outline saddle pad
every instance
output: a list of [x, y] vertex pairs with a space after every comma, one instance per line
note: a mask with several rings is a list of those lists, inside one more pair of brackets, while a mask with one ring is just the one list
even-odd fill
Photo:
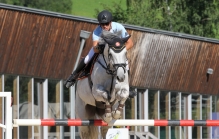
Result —
[[89, 76], [90, 75], [91, 75], [93, 68], [94, 65], [96, 61], [99, 54], [100, 53], [95, 53], [91, 60], [90, 61], [80, 73], [78, 79], [79, 80], [83, 79]]

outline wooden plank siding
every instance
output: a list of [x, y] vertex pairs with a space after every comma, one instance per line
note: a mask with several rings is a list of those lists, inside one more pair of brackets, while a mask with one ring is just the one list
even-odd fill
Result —
[[[34, 77], [58, 79], [66, 79], [72, 71], [80, 45], [80, 31], [84, 30], [92, 32], [97, 25], [97, 22], [74, 20], [67, 18], [51, 16], [44, 14], [38, 14], [25, 10], [23, 11], [4, 8], [0, 8], [0, 73], [5, 74], [24, 75]], [[142, 88], [156, 89], [207, 94], [213, 94], [215, 95], [219, 93], [219, 41], [212, 42], [204, 40], [192, 39], [178, 36], [163, 34], [141, 30], [134, 29], [126, 26], [127, 30], [132, 36], [135, 47], [128, 51], [128, 56], [131, 70], [130, 85]], [[86, 55], [92, 45], [91, 35], [85, 45], [82, 56]], [[211, 67], [214, 71], [213, 74], [209, 76], [209, 80], [207, 82], [206, 70]]]
[[[175, 37], [159, 34], [145, 33], [140, 32], [135, 34], [136, 42], [135, 41], [136, 46], [130, 51], [129, 56], [129, 60], [131, 68], [131, 80], [130, 84], [134, 86], [140, 87], [144, 87], [153, 89], [157, 89], [177, 91], [188, 92], [193, 92], [207, 94], [218, 94], [219, 88], [219, 74], [219, 44], [214, 43], [204, 42], [194, 40]], [[206, 74], [208, 68], [212, 68], [214, 70], [213, 74], [209, 76], [208, 82]]]
[[[65, 19], [33, 14], [26, 12], [15, 11], [4, 9], [0, 9], [0, 24], [1, 28], [0, 35], [0, 65], [1, 63], [0, 72], [3, 73], [25, 75], [37, 77], [50, 78], [66, 78], [72, 71], [80, 46], [80, 30], [92, 31], [97, 25], [93, 24]], [[84, 53], [87, 53], [92, 45], [91, 36], [87, 41], [86, 46]]]

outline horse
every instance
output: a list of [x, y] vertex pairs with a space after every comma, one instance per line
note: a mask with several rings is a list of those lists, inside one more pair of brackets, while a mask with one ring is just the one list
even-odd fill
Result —
[[[76, 100], [75, 104], [76, 108], [76, 118], [85, 120], [94, 119], [101, 119], [108, 123], [121, 117], [122, 112], [125, 102], [129, 95], [129, 91], [128, 72], [126, 67], [127, 65], [127, 55], [126, 57], [127, 51], [125, 45], [130, 36], [125, 38], [120, 38], [119, 35], [120, 32], [114, 33], [107, 31], [103, 31], [100, 38], [98, 42], [100, 50], [101, 51], [96, 60], [93, 66], [93, 69], [90, 78], [85, 78], [77, 81], [76, 88]], [[97, 139], [98, 137], [99, 131], [97, 126], [79, 126], [79, 134], [82, 139]], [[103, 139], [106, 137], [106, 134], [110, 126], [101, 126], [100, 129]]]

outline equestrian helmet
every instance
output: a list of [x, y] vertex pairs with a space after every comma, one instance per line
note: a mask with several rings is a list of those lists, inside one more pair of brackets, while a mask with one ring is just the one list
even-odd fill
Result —
[[107, 23], [112, 21], [112, 14], [108, 11], [106, 10], [104, 10], [98, 14], [98, 20], [100, 24], [103, 23]]

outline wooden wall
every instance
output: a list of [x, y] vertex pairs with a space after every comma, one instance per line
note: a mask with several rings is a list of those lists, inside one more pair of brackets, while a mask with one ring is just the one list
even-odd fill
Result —
[[[80, 31], [83, 30], [92, 32], [97, 25], [97, 23], [92, 21], [93, 22], [78, 20], [68, 18], [53, 16], [44, 13], [38, 14], [27, 9], [25, 10], [16, 10], [12, 8], [0, 8], [0, 74], [10, 74], [21, 75], [44, 78], [66, 79], [72, 71], [80, 45]], [[219, 94], [219, 41], [214, 43], [208, 41], [192, 39], [157, 33], [158, 32], [148, 32], [144, 30], [136, 30], [127, 26], [126, 25], [128, 31], [132, 36], [135, 45], [133, 49], [129, 50], [128, 54], [131, 71], [130, 85], [142, 88], [156, 89], [177, 91], [198, 93], [207, 94]], [[92, 45], [91, 35], [85, 45], [82, 56], [86, 56]], [[208, 68], [212, 68], [214, 70], [212, 75], [207, 77], [206, 72]]]
[[[94, 24], [66, 19], [42, 15], [32, 14], [32, 13], [16, 11], [4, 9], [0, 9], [0, 51], [0, 72], [3, 73], [15, 74], [24, 75], [47, 78], [66, 78], [72, 71], [80, 46], [80, 30], [92, 31], [96, 25]], [[89, 50], [92, 43], [90, 38], [86, 44], [86, 51], [90, 51]]]
[[[144, 32], [136, 32], [132, 35], [135, 36], [134, 40], [136, 40], [136, 47], [129, 53], [131, 69], [131, 84], [135, 86], [151, 88], [157, 89], [187, 92], [193, 92], [207, 94], [219, 94], [219, 44], [188, 39], [170, 36], [159, 34], [155, 34]], [[213, 69], [213, 73], [214, 74], [207, 76], [207, 69], [209, 68]]]

